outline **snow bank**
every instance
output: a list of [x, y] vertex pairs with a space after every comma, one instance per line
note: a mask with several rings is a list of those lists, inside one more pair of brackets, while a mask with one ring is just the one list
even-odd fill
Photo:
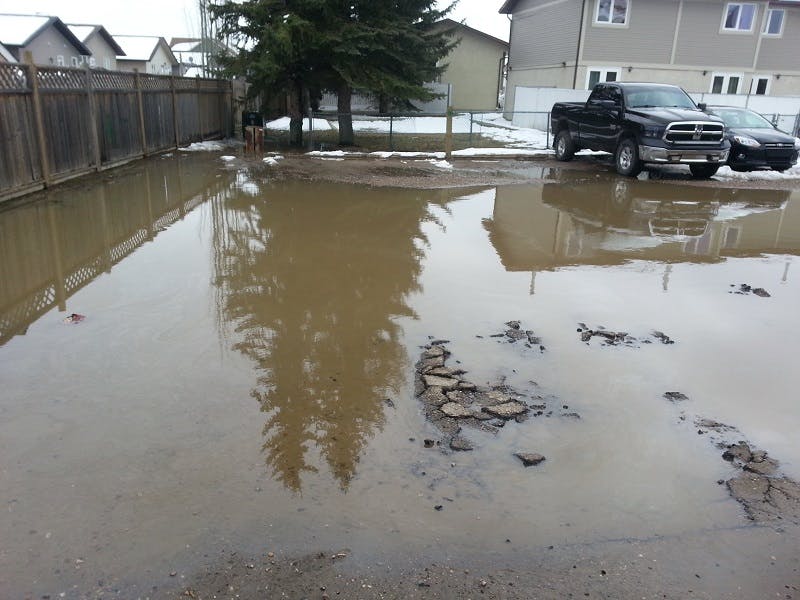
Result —
[[783, 172], [768, 170], [741, 172], [734, 171], [726, 166], [719, 169], [713, 179], [726, 180], [759, 180], [766, 181], [787, 180], [800, 179], [800, 163], [796, 163], [795, 166]]
[[205, 141], [203, 142], [195, 142], [186, 147], [182, 147], [178, 150], [186, 152], [209, 151], [221, 151], [227, 148], [229, 144], [219, 141]]

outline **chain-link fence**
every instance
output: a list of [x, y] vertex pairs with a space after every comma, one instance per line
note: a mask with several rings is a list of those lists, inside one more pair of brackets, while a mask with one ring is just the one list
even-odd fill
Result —
[[[369, 152], [444, 152], [447, 146], [447, 115], [439, 113], [403, 113], [384, 115], [372, 113], [352, 113], [352, 119], [355, 143], [347, 150]], [[532, 150], [544, 150], [550, 146], [549, 130], [549, 113], [520, 113], [512, 116], [526, 117], [526, 124], [516, 125], [500, 112], [478, 111], [459, 111], [451, 113], [451, 147], [455, 152], [473, 149], [477, 155], [481, 149]], [[303, 144], [306, 148], [325, 151], [339, 149], [339, 115], [334, 112], [319, 112], [303, 119]], [[265, 145], [285, 146], [289, 141], [289, 122], [287, 117], [265, 124]], [[542, 129], [530, 126], [539, 124]]]
[[[330, 151], [342, 149], [352, 152], [392, 152], [429, 153], [444, 152], [449, 147], [458, 155], [483, 154], [522, 154], [546, 151], [552, 147], [552, 135], [550, 129], [550, 113], [546, 111], [519, 111], [506, 113], [483, 111], [458, 111], [452, 113], [451, 135], [449, 145], [447, 137], [447, 116], [439, 113], [403, 113], [383, 115], [364, 112], [352, 113], [354, 144], [345, 148], [339, 145], [339, 115], [334, 112], [318, 112], [303, 120], [303, 146], [310, 150]], [[276, 149], [289, 146], [289, 119], [283, 118], [265, 124], [265, 145]], [[763, 115], [781, 130], [797, 135], [800, 124], [800, 115], [776, 114]]]

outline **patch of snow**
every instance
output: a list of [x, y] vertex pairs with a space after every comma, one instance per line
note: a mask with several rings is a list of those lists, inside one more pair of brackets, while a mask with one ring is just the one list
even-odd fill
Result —
[[227, 162], [235, 160], [236, 156], [224, 155], [219, 157], [221, 158], [220, 159]]
[[515, 155], [535, 156], [540, 155], [548, 155], [554, 152], [550, 150], [539, 149], [499, 148], [466, 148], [468, 149], [453, 151], [453, 156], [469, 157], [470, 156], [492, 156]]
[[[284, 131], [289, 131], [290, 127], [290, 117], [283, 117], [266, 123], [265, 128], [268, 129]], [[316, 118], [313, 121], [313, 129], [316, 131], [327, 131], [337, 129], [328, 120]], [[309, 132], [309, 119], [305, 118], [303, 121], [303, 132]]]
[[800, 179], [800, 163], [797, 163], [791, 168], [783, 172], [768, 170], [764, 170], [744, 172], [734, 171], [726, 166], [720, 168], [714, 178], [724, 180], [744, 180], [753, 181], [757, 180], [768, 181], [787, 180]]
[[435, 167], [447, 170], [452, 170], [454, 165], [445, 160], [439, 160], [433, 159], [429, 161]]
[[283, 160], [285, 158], [279, 154], [273, 154], [275, 155], [264, 157], [261, 161], [270, 166], [274, 166], [278, 165], [279, 161]]
[[358, 153], [352, 152], [350, 153], [339, 150], [337, 151], [312, 151], [307, 153], [306, 156], [319, 157], [343, 157], [347, 155], [354, 156], [360, 156], [364, 153]]
[[226, 145], [221, 142], [217, 141], [205, 141], [203, 142], [197, 142], [193, 143], [186, 147], [181, 147], [180, 151], [188, 152], [197, 151], [220, 151], [225, 149]]

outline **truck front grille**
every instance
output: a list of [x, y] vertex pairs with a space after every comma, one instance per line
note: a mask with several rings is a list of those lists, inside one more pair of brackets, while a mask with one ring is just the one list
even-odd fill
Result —
[[668, 125], [663, 138], [667, 143], [682, 144], [718, 144], [723, 140], [724, 134], [724, 125], [721, 123], [709, 122], [673, 122]]

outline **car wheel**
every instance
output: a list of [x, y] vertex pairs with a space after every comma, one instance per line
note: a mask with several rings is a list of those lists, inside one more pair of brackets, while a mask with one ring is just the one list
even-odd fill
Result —
[[570, 161], [574, 156], [576, 150], [575, 145], [568, 130], [569, 129], [562, 129], [557, 135], [554, 142], [556, 159], [560, 161]]
[[780, 166], [774, 166], [773, 165], [772, 170], [780, 172], [784, 172], [792, 167], [792, 165], [782, 165]]
[[642, 169], [642, 164], [639, 158], [638, 151], [638, 146], [634, 140], [630, 138], [626, 138], [621, 141], [617, 148], [615, 155], [615, 163], [617, 172], [622, 175], [632, 177], [638, 176]]
[[690, 164], [690, 170], [693, 177], [697, 179], [707, 179], [715, 175], [721, 166], [717, 164]]

